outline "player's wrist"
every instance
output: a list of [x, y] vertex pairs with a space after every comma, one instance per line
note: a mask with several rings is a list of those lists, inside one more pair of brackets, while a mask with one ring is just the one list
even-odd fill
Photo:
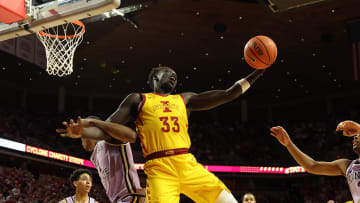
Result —
[[294, 145], [294, 144], [290, 138], [289, 141], [284, 145], [287, 149], [288, 148]]
[[246, 79], [243, 78], [239, 80], [235, 83], [241, 86], [242, 92], [243, 93], [244, 93], [249, 89], [251, 85], [250, 84]]
[[81, 119], [81, 124], [83, 128], [86, 128], [94, 125], [93, 120], [94, 119], [90, 119], [86, 118], [87, 119]]

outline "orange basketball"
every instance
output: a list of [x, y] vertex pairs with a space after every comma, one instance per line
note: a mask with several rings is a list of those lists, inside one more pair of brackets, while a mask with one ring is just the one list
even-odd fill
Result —
[[260, 35], [252, 38], [246, 43], [244, 50], [244, 56], [247, 63], [252, 67], [256, 69], [265, 69], [272, 65], [275, 61], [277, 56], [277, 47], [273, 40], [266, 36], [262, 36]]

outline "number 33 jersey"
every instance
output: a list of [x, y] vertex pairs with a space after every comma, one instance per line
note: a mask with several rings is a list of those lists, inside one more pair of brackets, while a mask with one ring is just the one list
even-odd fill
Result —
[[163, 95], [152, 93], [142, 94], [142, 104], [140, 105], [136, 123], [137, 133], [140, 139], [144, 157], [155, 152], [179, 148], [190, 148], [191, 143], [188, 132], [188, 122], [186, 106], [184, 99], [182, 95]]

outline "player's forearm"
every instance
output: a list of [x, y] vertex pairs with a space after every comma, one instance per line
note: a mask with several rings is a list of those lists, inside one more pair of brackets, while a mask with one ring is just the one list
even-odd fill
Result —
[[228, 100], [232, 100], [236, 98], [247, 91], [253, 83], [261, 77], [265, 71], [266, 70], [255, 70], [246, 77], [236, 82], [235, 83], [235, 84], [226, 90], [226, 95]]
[[264, 70], [255, 70], [245, 78], [242, 79], [238, 81], [233, 85], [229, 88], [225, 90], [214, 90], [201, 93], [190, 98], [189, 102], [191, 106], [192, 110], [208, 110], [229, 102], [237, 98], [242, 94], [246, 92], [250, 87], [264, 72]]
[[91, 124], [101, 129], [107, 133], [105, 134], [107, 134], [113, 138], [123, 142], [129, 142], [134, 143], [136, 140], [136, 132], [130, 128], [127, 127], [123, 125], [99, 120], [93, 120], [92, 119]]
[[317, 164], [317, 162], [309, 156], [307, 155], [298, 148], [295, 144], [290, 141], [290, 142], [287, 147], [286, 147], [289, 152], [296, 162], [304, 168], [310, 173], [317, 173], [314, 170]]
[[95, 126], [91, 127], [89, 127], [83, 128], [82, 137], [82, 138], [96, 140], [109, 140], [109, 136], [106, 135], [103, 130]]

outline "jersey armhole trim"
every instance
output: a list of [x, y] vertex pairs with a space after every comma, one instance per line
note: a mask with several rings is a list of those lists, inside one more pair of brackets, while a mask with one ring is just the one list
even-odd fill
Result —
[[143, 93], [139, 94], [141, 95], [142, 99], [141, 103], [138, 109], [138, 113], [140, 113], [141, 112], [145, 102], [146, 98], [145, 94], [141, 94]]

